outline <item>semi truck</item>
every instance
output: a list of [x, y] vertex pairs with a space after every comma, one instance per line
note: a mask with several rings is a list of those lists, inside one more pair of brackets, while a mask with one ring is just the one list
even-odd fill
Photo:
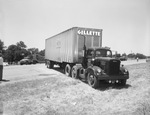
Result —
[[113, 58], [112, 57], [112, 52], [109, 47], [102, 47], [102, 29], [85, 28], [81, 27], [74, 27], [69, 29], [51, 37], [46, 39], [45, 42], [45, 63], [47, 67], [48, 68], [52, 69], [54, 66], [56, 64], [63, 68], [64, 72], [67, 76], [70, 76], [76, 79], [84, 79], [90, 86], [94, 88], [98, 88], [102, 80], [110, 83], [116, 83], [122, 85], [126, 85], [126, 82], [129, 77], [129, 73], [127, 69], [122, 65], [121, 64], [120, 60]]

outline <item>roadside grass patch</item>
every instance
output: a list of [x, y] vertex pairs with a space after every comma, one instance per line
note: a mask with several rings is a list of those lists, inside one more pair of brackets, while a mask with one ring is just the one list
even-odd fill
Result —
[[[149, 115], [150, 105], [150, 77], [149, 79], [150, 74], [149, 69], [150, 71], [150, 66], [147, 62], [146, 64], [130, 65], [126, 67], [129, 69], [130, 75], [130, 79], [126, 82], [131, 86], [124, 88], [117, 88], [109, 87], [104, 90], [91, 88], [91, 87], [79, 80], [73, 79], [62, 74], [60, 74], [53, 76], [53, 75], [48, 78], [27, 81], [23, 81], [4, 85], [0, 85], [0, 99], [3, 103], [3, 108], [4, 114], [11, 115], [31, 114], [35, 115], [92, 115], [90, 114], [97, 115], [127, 115], [125, 114], [132, 115], [136, 114], [139, 115], [144, 114]], [[48, 74], [40, 74], [43, 76]]]

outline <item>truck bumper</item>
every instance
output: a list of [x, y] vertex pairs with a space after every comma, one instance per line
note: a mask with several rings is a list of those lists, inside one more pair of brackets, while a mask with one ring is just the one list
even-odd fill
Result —
[[123, 74], [119, 75], [110, 75], [105, 74], [101, 75], [96, 75], [99, 81], [100, 80], [116, 80], [129, 79], [129, 75], [127, 74], [121, 75]]

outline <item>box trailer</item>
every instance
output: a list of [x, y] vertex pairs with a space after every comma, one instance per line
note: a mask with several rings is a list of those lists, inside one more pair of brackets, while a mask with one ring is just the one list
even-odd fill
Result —
[[54, 36], [47, 39], [46, 38], [45, 47], [45, 58], [46, 60], [50, 60], [56, 63], [56, 62], [61, 63], [81, 63], [82, 59], [82, 53], [84, 42], [84, 37], [86, 37], [86, 43], [85, 43], [87, 48], [94, 47], [102, 47], [102, 29], [94, 29], [88, 28], [74, 27], [72, 28], [67, 30]]
[[85, 79], [91, 87], [96, 88], [97, 88], [100, 82], [101, 81], [105, 81], [111, 83], [118, 83], [122, 85], [126, 85], [126, 81], [129, 77], [129, 73], [127, 69], [123, 66], [120, 66], [120, 60], [113, 58], [112, 57], [112, 52], [109, 47], [102, 47], [102, 29], [83, 28], [79, 27], [74, 27], [72, 28], [67, 30], [63, 32], [49, 38], [45, 41], [45, 61], [48, 68], [52, 68], [56, 64], [60, 66], [60, 67], [64, 69], [64, 73], [68, 76], [70, 76], [76, 79], [78, 78], [83, 79]]

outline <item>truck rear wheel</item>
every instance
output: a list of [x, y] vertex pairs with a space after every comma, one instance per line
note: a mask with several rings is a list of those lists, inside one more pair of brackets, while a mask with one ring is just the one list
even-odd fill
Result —
[[89, 72], [87, 77], [87, 81], [89, 85], [93, 88], [98, 88], [99, 84], [99, 81], [96, 77], [93, 72]]
[[78, 74], [76, 65], [75, 67], [74, 65], [71, 72], [72, 78], [78, 79]]
[[71, 74], [71, 67], [68, 63], [65, 67], [65, 74], [68, 76], [72, 75]]

